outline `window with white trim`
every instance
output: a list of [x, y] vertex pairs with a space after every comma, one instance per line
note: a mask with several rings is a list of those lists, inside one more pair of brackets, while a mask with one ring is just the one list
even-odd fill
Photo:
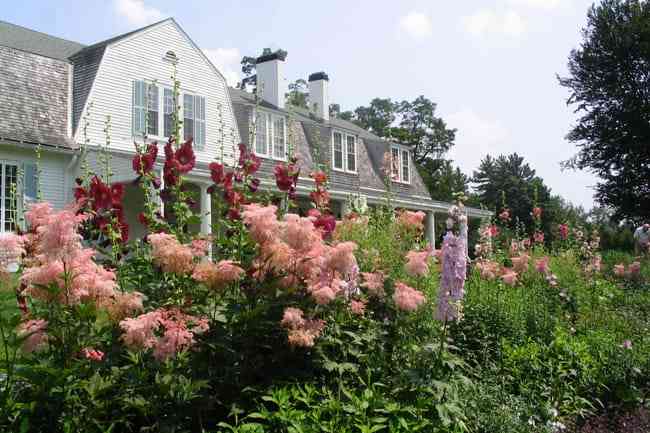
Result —
[[410, 150], [397, 146], [393, 146], [391, 149], [391, 175], [393, 181], [404, 183], [410, 183]]
[[344, 170], [343, 163], [343, 134], [339, 132], [333, 132], [333, 168], [336, 170]]
[[357, 169], [356, 170], [357, 152], [356, 137], [352, 135], [346, 135], [346, 170], [349, 172], [356, 173]]
[[254, 144], [253, 148], [256, 155], [268, 158], [285, 161], [287, 157], [286, 120], [284, 116], [274, 115], [266, 112], [258, 111], [255, 125]]
[[332, 165], [334, 170], [343, 171], [351, 173], [357, 173], [357, 137], [354, 135], [344, 133], [340, 131], [332, 131]]
[[[145, 134], [151, 138], [164, 139], [172, 135], [174, 131], [174, 117], [177, 102], [172, 88], [144, 81], [133, 81], [132, 120], [133, 136], [141, 136]], [[202, 151], [206, 142], [206, 107], [205, 97], [185, 92], [182, 96], [183, 139], [193, 138], [194, 148]], [[162, 106], [162, 116], [159, 114]]]
[[10, 162], [0, 161], [0, 232], [12, 232], [16, 230], [18, 213], [17, 212], [17, 186], [18, 166]]

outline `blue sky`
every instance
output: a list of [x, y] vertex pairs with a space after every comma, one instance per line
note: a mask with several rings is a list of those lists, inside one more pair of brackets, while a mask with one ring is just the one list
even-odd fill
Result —
[[597, 179], [585, 172], [561, 171], [559, 162], [572, 156], [577, 149], [564, 138], [576, 116], [565, 103], [567, 92], [557, 85], [556, 74], [565, 74], [568, 52], [579, 44], [590, 0], [539, 0], [387, 1], [383, 0], [363, 1], [250, 1], [64, 0], [54, 1], [22, 0], [2, 9], [0, 19], [75, 41], [90, 44], [172, 15], [231, 82], [236, 80], [242, 55], [256, 55], [263, 47], [282, 48], [289, 52], [285, 72], [289, 82], [323, 69], [330, 75], [330, 99], [348, 110], [367, 103], [374, 97], [388, 97], [397, 100], [414, 98], [421, 94], [437, 102], [439, 115], [458, 130], [456, 145], [449, 156], [469, 175], [485, 155], [516, 152], [524, 156], [556, 193], [588, 208], [592, 206], [592, 187]]

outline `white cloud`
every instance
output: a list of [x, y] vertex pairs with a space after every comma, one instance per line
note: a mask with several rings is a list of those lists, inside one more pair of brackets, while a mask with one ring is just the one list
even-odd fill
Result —
[[428, 37], [432, 35], [432, 23], [430, 17], [423, 13], [413, 11], [400, 18], [399, 26], [402, 31], [415, 38], [419, 39]]
[[526, 32], [527, 28], [526, 22], [519, 13], [511, 9], [504, 11], [498, 11], [487, 9], [482, 9], [469, 16], [462, 17], [462, 23], [464, 30], [475, 36], [482, 36], [490, 34], [499, 34], [512, 37], [517, 37]]
[[126, 19], [129, 24], [135, 26], [144, 26], [163, 19], [164, 17], [163, 13], [156, 8], [145, 5], [144, 0], [114, 0], [114, 8], [118, 15]]
[[470, 108], [466, 107], [448, 116], [444, 116], [449, 127], [457, 128], [456, 141], [450, 152], [450, 156], [463, 171], [471, 175], [473, 170], [477, 168], [481, 160], [487, 155], [496, 155], [513, 151], [509, 145], [509, 131], [497, 121], [483, 117]]
[[240, 62], [242, 57], [238, 48], [217, 48], [215, 49], [203, 49], [204, 52], [217, 69], [225, 76], [228, 86], [235, 86], [240, 80]]
[[567, 3], [567, 0], [508, 0], [513, 4], [519, 6], [524, 6], [537, 9], [541, 9], [550, 10], [555, 9], [563, 5], [563, 3]]

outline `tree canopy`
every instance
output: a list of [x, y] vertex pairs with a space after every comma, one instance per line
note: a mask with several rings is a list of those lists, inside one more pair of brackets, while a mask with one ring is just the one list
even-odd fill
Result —
[[613, 218], [619, 220], [623, 219], [640, 220], [650, 218], [650, 2], [638, 0], [603, 0], [600, 4], [592, 6], [588, 13], [582, 44], [569, 55], [569, 76], [558, 79], [560, 84], [570, 90], [568, 103], [574, 105], [580, 117], [567, 138], [578, 146], [579, 152], [565, 165], [592, 171], [601, 178], [596, 187], [596, 198], [598, 202], [613, 209]]
[[362, 127], [381, 137], [389, 138], [393, 141], [413, 147], [414, 160], [417, 164], [421, 164], [429, 158], [440, 159], [454, 144], [456, 130], [447, 128], [445, 121], [435, 115], [436, 104], [424, 96], [420, 96], [412, 101], [405, 101], [395, 102], [388, 98], [374, 98], [368, 106], [357, 107], [353, 112], [346, 112], [340, 113], [340, 108], [338, 108], [339, 117], [351, 120]]

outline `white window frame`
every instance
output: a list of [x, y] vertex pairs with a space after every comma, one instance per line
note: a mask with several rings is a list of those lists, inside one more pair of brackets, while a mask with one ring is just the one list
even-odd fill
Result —
[[[194, 132], [193, 136], [195, 139], [194, 149], [198, 151], [204, 151], [207, 143], [207, 101], [205, 96], [183, 89], [180, 90], [176, 102], [179, 105], [178, 116], [183, 123], [185, 118], [184, 107], [184, 101], [185, 95], [193, 97], [193, 110]], [[148, 106], [149, 86], [156, 86], [158, 91], [158, 135], [147, 135], [148, 139], [162, 141], [170, 138], [165, 135], [165, 91], [173, 91], [173, 86], [168, 84], [163, 84], [149, 80], [135, 80], [134, 83], [137, 81], [143, 82], [147, 88], [145, 100], [142, 106], [133, 106], [134, 101], [132, 100], [131, 114], [132, 122], [134, 121], [134, 110], [137, 108], [144, 109], [145, 122], [145, 134], [147, 127], [147, 122], [146, 118], [148, 111]], [[203, 119], [197, 119], [197, 108], [196, 101], [198, 97], [203, 98]], [[196, 123], [202, 124], [203, 136], [203, 143], [196, 141]], [[184, 137], [185, 133], [184, 127], [182, 124], [179, 133], [180, 137]], [[135, 137], [142, 137], [141, 133], [136, 133], [134, 124], [132, 130]]]
[[[411, 158], [411, 154], [410, 149], [397, 145], [391, 145], [391, 173], [392, 181], [397, 183], [410, 184], [412, 179]], [[397, 176], [393, 176], [393, 168], [394, 160], [393, 162], [394, 155], [393, 153], [396, 149], [398, 153], [397, 170]], [[403, 174], [404, 168], [408, 169], [407, 170], [408, 174], [408, 179], [404, 181]], [[406, 168], [404, 165], [404, 158], [405, 153], [407, 155]]]
[[5, 206], [6, 200], [11, 199], [7, 195], [7, 187], [5, 183], [6, 179], [6, 171], [8, 166], [15, 167], [16, 173], [15, 183], [17, 190], [19, 183], [18, 177], [20, 173], [19, 169], [20, 165], [19, 162], [7, 160], [0, 160], [0, 233], [10, 233], [15, 232], [18, 226], [19, 201], [18, 197], [19, 193], [16, 189], [16, 209], [14, 209], [14, 213], [13, 230], [8, 230], [4, 227], [7, 222], [5, 218], [6, 211]]
[[[339, 130], [332, 130], [331, 140], [332, 170], [353, 174], [358, 174], [358, 154], [359, 140], [356, 135], [347, 133]], [[335, 162], [335, 143], [334, 138], [335, 134], [340, 134], [342, 138], [341, 141], [342, 163], [342, 167], [336, 167]], [[352, 138], [354, 141], [354, 169], [350, 169], [349, 164], [349, 159], [348, 138]]]
[[[255, 116], [255, 127], [253, 131], [253, 136], [252, 151], [258, 156], [269, 159], [280, 161], [287, 161], [288, 146], [287, 145], [287, 124], [286, 117], [282, 115], [273, 114], [269, 112], [261, 110], [253, 111], [252, 115]], [[265, 125], [266, 153], [258, 152], [257, 145], [258, 134], [257, 131], [259, 119], [260, 116], [263, 116], [265, 120]], [[276, 156], [276, 149], [275, 122], [282, 121], [283, 127], [283, 143], [282, 156]]]

